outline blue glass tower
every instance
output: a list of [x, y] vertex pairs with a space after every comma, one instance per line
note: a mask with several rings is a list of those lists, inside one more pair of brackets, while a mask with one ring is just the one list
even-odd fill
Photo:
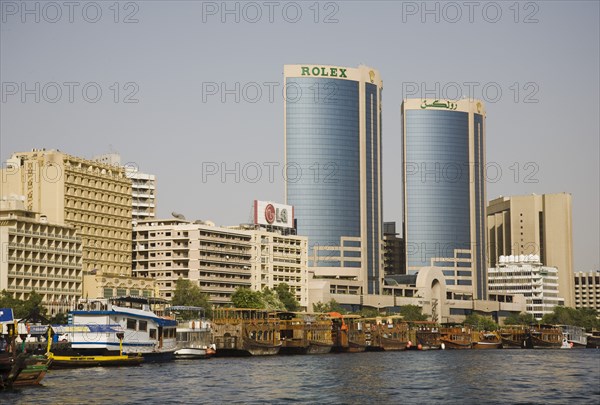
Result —
[[331, 269], [324, 272], [332, 277], [343, 278], [349, 274], [356, 274], [361, 286], [360, 294], [372, 294], [379, 293], [383, 275], [382, 244], [381, 155], [381, 80], [377, 71], [364, 66], [357, 68], [317, 65], [285, 65], [285, 133], [286, 203], [294, 205], [298, 234], [309, 237], [309, 266]]
[[444, 272], [448, 278], [448, 283], [472, 292], [475, 298], [484, 299], [487, 295], [485, 202], [485, 176], [484, 130], [485, 114], [482, 102], [475, 100], [460, 100], [455, 102], [435, 100], [409, 99], [402, 104], [404, 185], [404, 219], [408, 271], [413, 273], [423, 266], [438, 265], [445, 268]]

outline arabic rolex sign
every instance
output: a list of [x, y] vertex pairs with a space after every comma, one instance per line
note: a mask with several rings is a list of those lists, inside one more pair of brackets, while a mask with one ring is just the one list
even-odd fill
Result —
[[437, 108], [441, 108], [453, 110], [457, 110], [458, 104], [450, 101], [442, 102], [439, 101], [441, 100], [435, 100], [431, 103], [427, 104], [427, 100], [423, 100], [421, 104], [421, 109], [432, 108], [430, 107]]
[[260, 225], [265, 225], [283, 227], [289, 228], [293, 227], [293, 206], [274, 203], [270, 202], [255, 200], [254, 203], [254, 223]]
[[312, 66], [301, 66], [301, 75], [304, 76], [334, 77], [347, 78], [346, 72], [347, 68], [326, 67]]

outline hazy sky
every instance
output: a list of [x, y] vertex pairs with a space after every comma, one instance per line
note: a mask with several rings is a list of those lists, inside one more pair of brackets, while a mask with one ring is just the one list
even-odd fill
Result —
[[193, 1], [77, 2], [1, 1], [0, 76], [2, 84], [0, 156], [3, 162], [13, 152], [52, 147], [84, 158], [112, 151], [158, 177], [158, 215], [167, 218], [175, 210], [190, 219], [210, 219], [218, 224], [229, 225], [249, 221], [253, 198], [284, 202], [283, 175], [283, 65], [299, 63], [347, 66], [369, 65], [379, 70], [383, 79], [383, 155], [384, 219], [402, 222], [400, 108], [402, 97], [453, 98], [471, 95], [486, 101], [487, 121], [488, 200], [501, 195], [566, 192], [573, 194], [575, 270], [600, 269], [599, 65], [599, 2], [465, 2], [380, 2], [209, 2]]

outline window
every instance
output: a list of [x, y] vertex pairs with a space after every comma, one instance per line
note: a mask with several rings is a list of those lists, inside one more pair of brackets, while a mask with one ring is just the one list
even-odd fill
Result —
[[113, 288], [104, 288], [103, 291], [103, 296], [104, 298], [108, 298], [113, 297]]
[[126, 296], [127, 294], [127, 290], [124, 288], [117, 288], [117, 296], [122, 297], [122, 296]]
[[138, 325], [138, 330], [141, 331], [147, 331], [147, 321], [143, 320], [139, 320]]
[[157, 336], [157, 330], [155, 329], [150, 329], [149, 332], [149, 337], [150, 339], [154, 339], [155, 340]]
[[137, 323], [135, 319], [127, 318], [126, 325], [127, 325], [127, 329], [136, 330], [136, 325]]
[[129, 294], [132, 296], [139, 296], [139, 290], [135, 289], [131, 289]]

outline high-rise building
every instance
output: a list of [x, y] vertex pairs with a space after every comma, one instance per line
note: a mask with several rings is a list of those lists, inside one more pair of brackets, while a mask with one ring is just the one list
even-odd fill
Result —
[[498, 262], [500, 256], [537, 254], [545, 266], [556, 267], [558, 271], [559, 283], [559, 294], [564, 300], [566, 306], [574, 307], [573, 264], [572, 225], [572, 204], [571, 195], [567, 193], [500, 197], [489, 202], [487, 209], [487, 223], [489, 246], [489, 254], [490, 268]]
[[34, 211], [46, 216], [49, 222], [61, 225], [73, 225], [82, 239], [83, 263], [83, 271], [95, 270], [126, 275], [131, 275], [131, 213], [132, 209], [131, 182], [123, 168], [68, 155], [57, 150], [34, 149], [30, 152], [15, 153], [6, 161], [6, 166], [2, 171], [2, 186], [0, 194], [4, 196], [24, 196], [25, 209]]
[[575, 308], [589, 308], [597, 310], [600, 314], [600, 271], [594, 272], [575, 272], [574, 276]]
[[384, 222], [384, 272], [386, 276], [391, 275], [397, 275], [406, 274], [406, 265], [405, 261], [406, 257], [405, 246], [404, 240], [397, 235], [399, 234], [396, 230], [396, 222]]
[[316, 278], [330, 278], [332, 290], [359, 295], [380, 293], [383, 281], [381, 147], [381, 100], [382, 82], [378, 71], [366, 66], [355, 68], [309, 64], [303, 65], [284, 65], [286, 95], [284, 105], [286, 187], [286, 203], [295, 206], [297, 234], [309, 237], [309, 265]]
[[[124, 165], [127, 177], [131, 178], [132, 184], [132, 221], [135, 222], [139, 220], [151, 219], [155, 217], [156, 213], [156, 176], [151, 174], [140, 172], [137, 164], [129, 163]], [[93, 158], [93, 160], [112, 165], [121, 166], [121, 156], [117, 153], [107, 153]]]
[[[486, 189], [484, 172], [485, 164], [485, 109], [482, 101], [474, 100], [443, 101], [437, 100], [407, 99], [402, 104], [404, 215], [407, 271], [412, 274], [425, 266], [436, 266], [445, 267], [446, 282], [472, 294], [476, 299], [485, 299], [487, 295], [486, 229], [485, 220]], [[459, 261], [463, 267], [456, 267]]]
[[532, 314], [539, 322], [545, 314], [551, 314], [555, 306], [564, 305], [564, 300], [559, 296], [558, 285], [558, 270], [554, 267], [543, 266], [538, 255], [524, 255], [514, 256], [500, 256], [497, 266], [488, 269], [488, 282], [490, 297], [497, 295], [520, 294], [525, 297], [526, 307], [526, 312]]
[[0, 256], [0, 289], [12, 293], [14, 298], [26, 300], [34, 289], [42, 298], [42, 303], [51, 315], [61, 312], [67, 313], [82, 295], [82, 242], [74, 226], [50, 223], [46, 216], [25, 209], [25, 203], [19, 198], [3, 198], [0, 202], [0, 245], [2, 249]]

